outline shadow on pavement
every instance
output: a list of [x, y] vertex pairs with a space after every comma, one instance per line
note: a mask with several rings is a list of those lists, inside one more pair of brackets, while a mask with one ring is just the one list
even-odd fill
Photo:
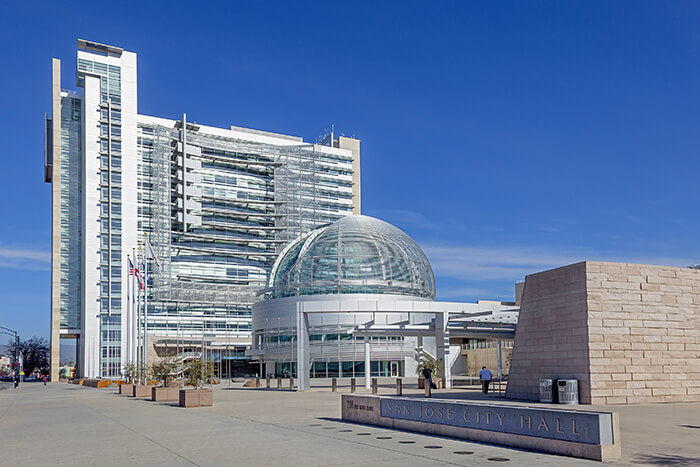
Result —
[[689, 457], [677, 455], [639, 455], [634, 458], [634, 464], [660, 465], [676, 467], [674, 466], [681, 466], [685, 467], [700, 466], [700, 458], [696, 457]]

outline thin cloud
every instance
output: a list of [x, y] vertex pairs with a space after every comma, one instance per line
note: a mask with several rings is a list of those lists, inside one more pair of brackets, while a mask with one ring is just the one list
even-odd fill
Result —
[[13, 248], [4, 247], [0, 249], [0, 268], [9, 269], [47, 270], [49, 269], [51, 259], [49, 251], [37, 249], [29, 250], [31, 249]]
[[433, 221], [429, 220], [426, 216], [419, 212], [409, 210], [393, 209], [375, 211], [379, 218], [386, 219], [391, 223], [398, 226], [406, 228], [413, 227], [428, 230], [436, 230], [444, 227]]
[[563, 252], [541, 247], [505, 248], [483, 247], [456, 247], [437, 245], [425, 245], [423, 249], [431, 263], [436, 276], [448, 277], [465, 281], [508, 280], [512, 282], [523, 280], [526, 275], [586, 260], [650, 264], [685, 267], [693, 263], [693, 259], [687, 258], [646, 256], [636, 255], [624, 256], [586, 251]]

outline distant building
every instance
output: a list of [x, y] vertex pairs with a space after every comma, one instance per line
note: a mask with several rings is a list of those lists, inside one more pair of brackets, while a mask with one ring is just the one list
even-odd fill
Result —
[[11, 373], [11, 361], [10, 357], [4, 356], [0, 356], [0, 376], [2, 376], [7, 375]]
[[76, 90], [61, 88], [61, 60], [53, 59], [52, 111], [46, 122], [46, 146], [45, 181], [52, 184], [51, 379], [59, 377], [59, 339], [77, 340], [77, 370], [80, 377], [120, 377], [123, 362], [136, 360], [135, 318], [129, 298], [132, 294], [127, 255], [148, 235], [161, 265], [148, 264], [152, 274], [148, 300], [149, 355], [204, 355], [215, 359], [218, 376], [230, 376], [247, 363], [244, 352], [251, 342], [251, 309], [257, 289], [263, 288], [274, 260], [287, 242], [350, 213], [360, 214], [360, 143], [357, 139], [329, 134], [321, 144], [310, 144], [297, 137], [238, 127], [219, 128], [196, 124], [183, 117], [175, 120], [138, 114], [137, 101], [137, 54], [116, 47], [78, 40]]

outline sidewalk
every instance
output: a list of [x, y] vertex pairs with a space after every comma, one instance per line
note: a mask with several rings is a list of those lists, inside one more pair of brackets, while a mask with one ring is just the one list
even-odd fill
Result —
[[[376, 465], [382, 466], [471, 465], [494, 465], [497, 461], [488, 459], [507, 458], [514, 466], [594, 466], [600, 463], [375, 427], [345, 423], [340, 420], [340, 395], [327, 389], [315, 389], [302, 393], [287, 390], [243, 388], [241, 384], [224, 384], [215, 388], [213, 408], [189, 409], [118, 395], [115, 389], [95, 389], [54, 382], [45, 387], [41, 384], [23, 384], [20, 389], [0, 391], [0, 438], [3, 442], [2, 464], [11, 465], [216, 465], [323, 466]], [[700, 404], [668, 404], [656, 406], [606, 407], [621, 412], [624, 461], [607, 465], [700, 465]], [[435, 397], [483, 397], [480, 393], [453, 390], [435, 392]], [[411, 397], [421, 397], [418, 389], [404, 388]], [[391, 388], [381, 387], [380, 393], [391, 394]]]

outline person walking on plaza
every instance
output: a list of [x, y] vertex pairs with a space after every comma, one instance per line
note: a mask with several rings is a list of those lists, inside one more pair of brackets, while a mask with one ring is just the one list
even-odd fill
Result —
[[427, 367], [422, 370], [422, 374], [424, 378], [426, 387], [430, 388], [430, 391], [426, 392], [429, 394], [431, 393], [433, 388], [435, 388], [434, 384], [432, 380], [432, 370]]
[[44, 386], [46, 386], [47, 380], [47, 378], [45, 374], [42, 379], [43, 381]]
[[481, 372], [480, 370], [479, 375], [482, 385], [482, 390], [483, 394], [488, 394], [488, 390], [489, 382], [491, 381], [493, 374], [490, 370], [483, 366]]

